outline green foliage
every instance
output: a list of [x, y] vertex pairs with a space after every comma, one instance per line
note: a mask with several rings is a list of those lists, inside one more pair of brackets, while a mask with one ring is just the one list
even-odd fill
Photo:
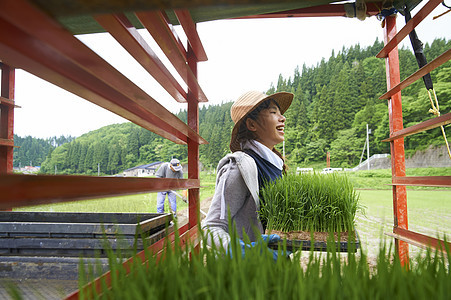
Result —
[[64, 136], [48, 138], [49, 139], [39, 139], [28, 136], [22, 138], [14, 134], [14, 141], [16, 148], [14, 148], [13, 165], [15, 167], [36, 166], [40, 166], [46, 158], [55, 148], [64, 144], [70, 142], [76, 138], [70, 136], [66, 137]]
[[[182, 244], [178, 235], [174, 240], [175, 246], [167, 245], [160, 258], [149, 251], [145, 252], [143, 264], [143, 256], [135, 258], [125, 266], [121, 264], [123, 259], [120, 254], [109, 251], [111, 288], [104, 282], [99, 282], [99, 286], [103, 287], [101, 293], [96, 292], [94, 287], [80, 290], [79, 299], [390, 299], [448, 299], [451, 292], [449, 262], [449, 255], [441, 255], [428, 252], [412, 261], [410, 269], [403, 267], [397, 257], [392, 255], [392, 247], [381, 246], [376, 264], [371, 269], [364, 254], [358, 256], [352, 252], [342, 259], [333, 249], [320, 255], [309, 254], [306, 261], [302, 263], [302, 251], [294, 252], [292, 259], [279, 259], [275, 263], [263, 240], [258, 240], [257, 247], [247, 248], [245, 257], [231, 256], [224, 249], [208, 248], [205, 236], [201, 237], [202, 242], [196, 251], [191, 243]], [[81, 276], [80, 289], [93, 278]], [[238, 247], [233, 241], [231, 249]]]
[[265, 221], [269, 230], [275, 230], [287, 232], [294, 231], [315, 231], [336, 232], [353, 231], [355, 215], [358, 208], [358, 204], [359, 196], [346, 176], [333, 173], [329, 174], [307, 173], [298, 175], [287, 175], [271, 183], [267, 183], [261, 191], [261, 205], [259, 213], [262, 222]]

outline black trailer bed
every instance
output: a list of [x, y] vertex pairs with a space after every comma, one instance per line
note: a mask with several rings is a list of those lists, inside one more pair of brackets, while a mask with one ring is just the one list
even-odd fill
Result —
[[50, 256], [84, 256], [105, 255], [105, 248], [128, 250], [134, 248], [143, 249], [142, 237], [146, 238], [165, 229], [172, 219], [172, 214], [152, 214], [116, 213], [63, 213], [41, 212], [0, 212], [0, 255]]

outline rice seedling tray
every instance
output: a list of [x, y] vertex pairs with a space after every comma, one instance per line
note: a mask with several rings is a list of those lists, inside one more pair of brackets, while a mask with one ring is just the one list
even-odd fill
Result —
[[19, 256], [54, 256], [77, 257], [81, 256], [92, 257], [96, 255], [105, 256], [105, 247], [115, 250], [120, 249], [125, 252], [130, 250], [143, 248], [142, 236], [149, 242], [158, 240], [172, 220], [172, 214], [159, 214], [151, 213], [147, 214], [125, 213], [66, 213], [44, 212], [0, 212], [0, 256], [12, 255]]
[[[347, 252], [351, 251], [356, 252], [360, 247], [360, 242], [359, 237], [357, 231], [353, 231], [355, 232], [355, 237], [350, 238], [345, 241], [342, 240], [338, 241], [337, 238], [338, 235], [336, 233], [334, 238], [335, 240], [334, 245], [330, 245], [330, 239], [325, 240], [321, 240], [295, 239], [288, 239], [282, 236], [282, 240], [278, 242], [269, 243], [268, 246], [269, 248], [277, 250], [279, 248], [283, 249], [285, 243], [286, 245], [286, 250], [294, 252], [298, 250], [317, 251], [327, 251], [332, 248], [339, 252]], [[322, 236], [326, 237], [330, 234], [324, 232]], [[305, 233], [308, 235], [310, 233]]]

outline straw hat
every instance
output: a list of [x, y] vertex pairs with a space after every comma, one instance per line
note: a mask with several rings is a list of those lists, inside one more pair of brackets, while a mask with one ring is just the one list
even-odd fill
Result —
[[267, 95], [261, 92], [257, 91], [249, 91], [238, 98], [232, 106], [231, 109], [231, 116], [232, 120], [235, 124], [232, 131], [231, 137], [230, 148], [232, 152], [237, 151], [242, 149], [238, 140], [237, 141], [237, 136], [239, 128], [242, 122], [248, 114], [252, 112], [257, 106], [266, 100], [271, 99], [277, 102], [280, 108], [282, 115], [290, 106], [294, 96], [292, 93], [286, 92], [281, 92], [270, 95]]

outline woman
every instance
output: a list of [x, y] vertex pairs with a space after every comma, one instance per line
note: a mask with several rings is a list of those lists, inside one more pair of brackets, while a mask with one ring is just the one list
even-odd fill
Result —
[[[229, 232], [228, 213], [230, 213], [230, 218], [236, 225], [236, 231], [242, 241], [244, 232], [252, 243], [258, 239], [255, 229], [263, 235], [264, 227], [258, 217], [258, 211], [260, 206], [259, 191], [268, 180], [272, 181], [280, 177], [286, 168], [281, 154], [273, 147], [284, 140], [285, 118], [283, 114], [291, 104], [293, 97], [292, 93], [282, 92], [268, 95], [255, 91], [250, 91], [238, 98], [231, 108], [231, 118], [235, 124], [231, 136], [230, 148], [232, 153], [225, 156], [219, 163], [217, 168], [218, 172], [215, 191], [209, 211], [202, 224], [207, 233], [212, 236], [213, 240], [209, 239], [209, 243], [229, 249], [230, 237]], [[270, 235], [272, 241], [280, 239], [277, 235]], [[240, 241], [243, 248], [245, 243]], [[269, 237], [263, 236], [264, 240]]]

